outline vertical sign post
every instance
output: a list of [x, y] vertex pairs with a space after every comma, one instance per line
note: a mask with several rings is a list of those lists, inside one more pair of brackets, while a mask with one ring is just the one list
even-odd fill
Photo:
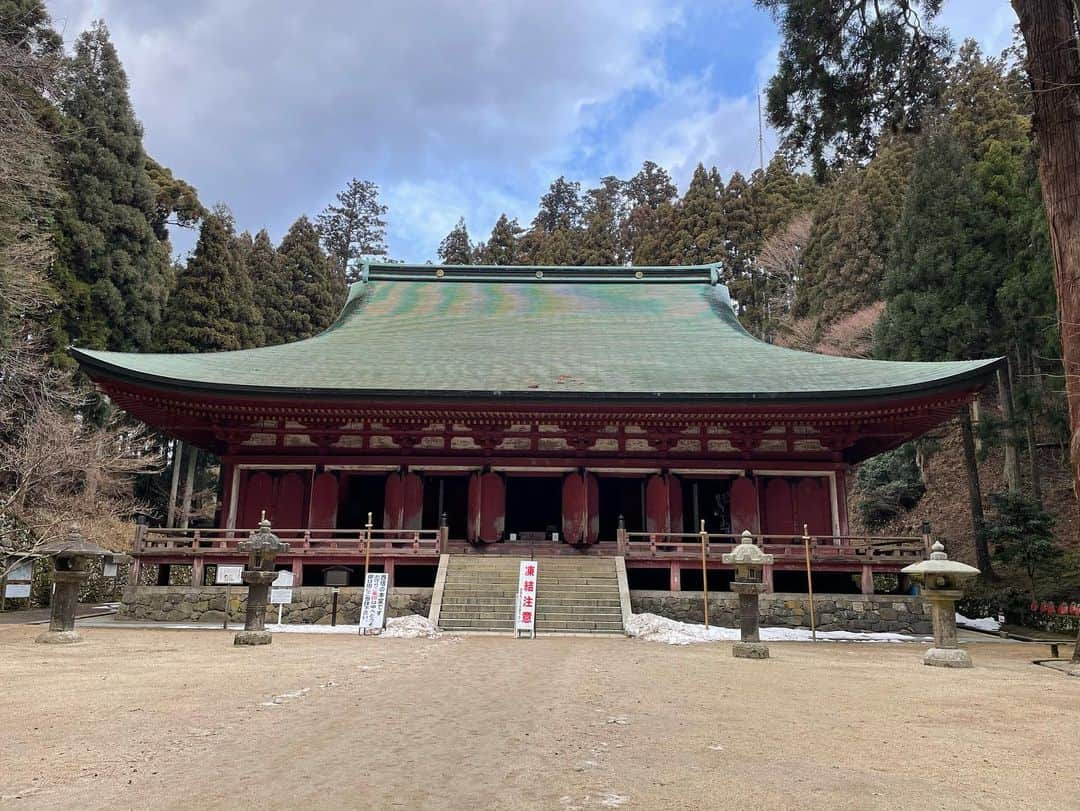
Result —
[[269, 603], [278, 605], [278, 625], [282, 623], [283, 604], [290, 604], [293, 600], [293, 575], [291, 571], [286, 570], [278, 571], [278, 575], [271, 585], [270, 596]]
[[385, 611], [389, 577], [387, 573], [368, 573], [365, 577], [364, 595], [359, 620], [359, 633], [365, 635], [370, 632], [380, 631], [385, 625]]
[[219, 585], [224, 584], [226, 589], [223, 624], [223, 630], [228, 628], [229, 615], [231, 608], [231, 586], [234, 584], [242, 584], [242, 578], [243, 566], [230, 566], [218, 565], [216, 569], [215, 584]]
[[516, 615], [515, 620], [515, 634], [520, 638], [522, 631], [528, 631], [530, 638], [535, 638], [535, 626], [537, 571], [538, 566], [537, 561], [521, 561], [519, 569], [519, 584]]
[[806, 563], [806, 568], [808, 584], [808, 598], [810, 619], [812, 635], [812, 641], [816, 641], [816, 629], [811, 566], [810, 543], [810, 537], [808, 533], [808, 525], [804, 523], [804, 531], [803, 535]]

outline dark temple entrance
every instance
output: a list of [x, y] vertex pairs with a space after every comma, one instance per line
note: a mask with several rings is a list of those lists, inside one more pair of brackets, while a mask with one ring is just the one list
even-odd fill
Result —
[[531, 476], [509, 476], [506, 480], [506, 539], [511, 541], [511, 534], [515, 534], [518, 541], [552, 540], [554, 533], [561, 533], [562, 517], [562, 477], [556, 476], [535, 477]]

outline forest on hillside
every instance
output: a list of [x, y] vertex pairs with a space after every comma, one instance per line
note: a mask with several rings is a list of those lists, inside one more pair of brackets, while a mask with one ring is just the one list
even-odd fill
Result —
[[[527, 224], [504, 214], [473, 237], [463, 219], [436, 248], [440, 262], [451, 264], [653, 265], [719, 263], [745, 327], [763, 340], [810, 351], [901, 360], [952, 360], [1000, 355], [1008, 359], [994, 389], [947, 427], [860, 467], [852, 500], [867, 531], [910, 530], [929, 519], [958, 552], [1010, 588], [1048, 598], [1076, 597], [1078, 558], [1054, 270], [1031, 129], [1031, 95], [1020, 42], [1003, 55], [985, 55], [973, 41], [954, 46], [945, 39], [917, 121], [873, 126], [854, 148], [823, 156], [802, 154], [789, 143], [749, 175], [699, 165], [681, 192], [666, 169], [648, 160], [630, 178], [602, 177], [594, 186], [556, 177]], [[73, 372], [66, 346], [132, 351], [218, 351], [287, 342], [313, 335], [330, 325], [366, 259], [387, 259], [386, 224], [392, 216], [373, 181], [353, 178], [321, 212], [301, 213], [279, 243], [267, 231], [240, 230], [226, 204], [201, 202], [196, 189], [146, 153], [121, 60], [102, 21], [80, 35], [66, 54], [40, 0], [0, 0], [0, 123], [10, 136], [0, 141], [0, 498], [0, 546], [18, 548], [54, 537], [73, 519], [106, 544], [121, 545], [128, 539], [123, 523], [140, 510], [170, 523], [209, 520], [215, 507], [216, 460], [126, 420]], [[168, 235], [175, 228], [198, 230], [192, 254], [177, 260]]]

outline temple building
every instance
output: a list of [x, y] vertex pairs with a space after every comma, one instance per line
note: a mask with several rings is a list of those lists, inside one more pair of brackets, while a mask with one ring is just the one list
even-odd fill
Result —
[[197, 529], [141, 528], [133, 551], [138, 562], [190, 567], [200, 584], [206, 565], [241, 559], [235, 544], [256, 526], [263, 510], [291, 549], [278, 562], [292, 569], [298, 584], [322, 586], [328, 570], [343, 571], [351, 584], [362, 583], [367, 517], [371, 516], [370, 562], [400, 584], [431, 586], [441, 555], [526, 557], [608, 556], [623, 558], [630, 589], [700, 589], [703, 533], [711, 587], [722, 589], [730, 577], [719, 557], [747, 529], [777, 558], [765, 575], [769, 590], [805, 590], [804, 526], [812, 541], [816, 589], [839, 592], [872, 592], [874, 573], [895, 571], [923, 555], [922, 539], [853, 537], [849, 532], [847, 494], [852, 465], [921, 435], [965, 407], [996, 370], [997, 361], [918, 363], [832, 357], [783, 348], [757, 340], [741, 326], [717, 265], [678, 267], [504, 267], [369, 264], [336, 321], [322, 334], [289, 344], [231, 352], [191, 354], [140, 354], [71, 350], [83, 369], [115, 403], [142, 421], [220, 457], [222, 481], [218, 527]]

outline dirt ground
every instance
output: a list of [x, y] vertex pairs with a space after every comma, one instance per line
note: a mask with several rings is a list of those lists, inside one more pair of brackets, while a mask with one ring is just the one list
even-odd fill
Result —
[[727, 643], [678, 648], [632, 639], [470, 637], [402, 640], [328, 635], [279, 635], [267, 649], [236, 649], [228, 632], [90, 628], [80, 647], [33, 645], [37, 627], [0, 626], [0, 806], [7, 808], [284, 808], [579, 809], [602, 808], [1077, 808], [1076, 768], [1080, 761], [1080, 681], [1029, 663], [1044, 651], [1012, 644], [971, 645], [976, 669], [949, 672], [921, 666], [921, 645], [773, 643], [770, 661], [735, 660]]

